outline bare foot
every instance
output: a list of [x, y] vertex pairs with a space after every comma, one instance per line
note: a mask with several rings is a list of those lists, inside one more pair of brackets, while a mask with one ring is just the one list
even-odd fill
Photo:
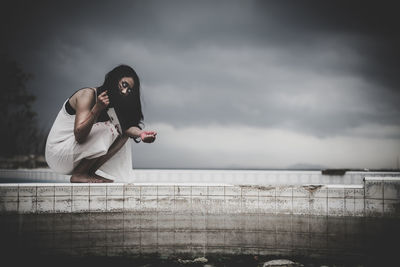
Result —
[[98, 178], [83, 174], [75, 174], [71, 176], [70, 181], [72, 183], [103, 183], [106, 182], [101, 179], [98, 179]]
[[91, 174], [91, 176], [95, 177], [97, 179], [101, 180], [105, 183], [113, 183], [114, 181], [110, 179], [108, 179], [99, 175], [95, 174]]

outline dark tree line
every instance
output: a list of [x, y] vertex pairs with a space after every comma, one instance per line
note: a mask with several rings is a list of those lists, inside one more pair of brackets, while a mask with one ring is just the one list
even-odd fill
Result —
[[45, 131], [39, 129], [37, 121], [37, 115], [32, 109], [32, 105], [35, 101], [36, 97], [27, 91], [26, 85], [34, 76], [23, 71], [16, 61], [11, 60], [4, 56], [1, 56], [0, 61], [0, 151], [0, 156], [4, 159], [11, 158], [17, 156], [27, 156], [36, 157], [44, 154], [44, 148], [46, 137]]

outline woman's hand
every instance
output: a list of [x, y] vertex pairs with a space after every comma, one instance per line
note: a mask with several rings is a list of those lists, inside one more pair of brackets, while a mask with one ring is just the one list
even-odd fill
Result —
[[150, 143], [154, 142], [157, 134], [155, 131], [142, 131], [142, 133], [140, 135], [141, 140], [146, 143]]
[[109, 104], [110, 103], [109, 100], [107, 93], [107, 90], [103, 92], [97, 97], [97, 100], [96, 105], [98, 110], [101, 111], [105, 109]]

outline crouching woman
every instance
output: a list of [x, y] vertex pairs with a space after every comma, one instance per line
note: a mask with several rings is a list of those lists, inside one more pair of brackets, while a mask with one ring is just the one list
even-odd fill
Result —
[[[131, 67], [121, 64], [106, 74], [103, 85], [96, 88], [83, 88], [77, 91], [65, 101], [59, 112], [47, 138], [45, 155], [47, 163], [51, 169], [58, 173], [71, 175], [70, 183], [98, 183], [111, 182], [115, 179], [129, 181], [132, 177], [132, 169], [130, 139], [139, 142], [151, 143], [155, 141], [157, 133], [153, 131], [144, 131], [141, 127], [143, 119], [140, 97], [140, 81], [136, 73]], [[99, 169], [114, 179], [109, 179], [95, 173]]]

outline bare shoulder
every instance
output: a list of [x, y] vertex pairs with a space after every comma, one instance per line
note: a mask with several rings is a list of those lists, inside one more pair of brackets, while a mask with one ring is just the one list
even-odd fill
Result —
[[71, 100], [73, 108], [78, 109], [89, 109], [94, 105], [95, 101], [95, 93], [93, 89], [88, 87], [87, 88], [83, 88], [76, 92], [71, 98]]

